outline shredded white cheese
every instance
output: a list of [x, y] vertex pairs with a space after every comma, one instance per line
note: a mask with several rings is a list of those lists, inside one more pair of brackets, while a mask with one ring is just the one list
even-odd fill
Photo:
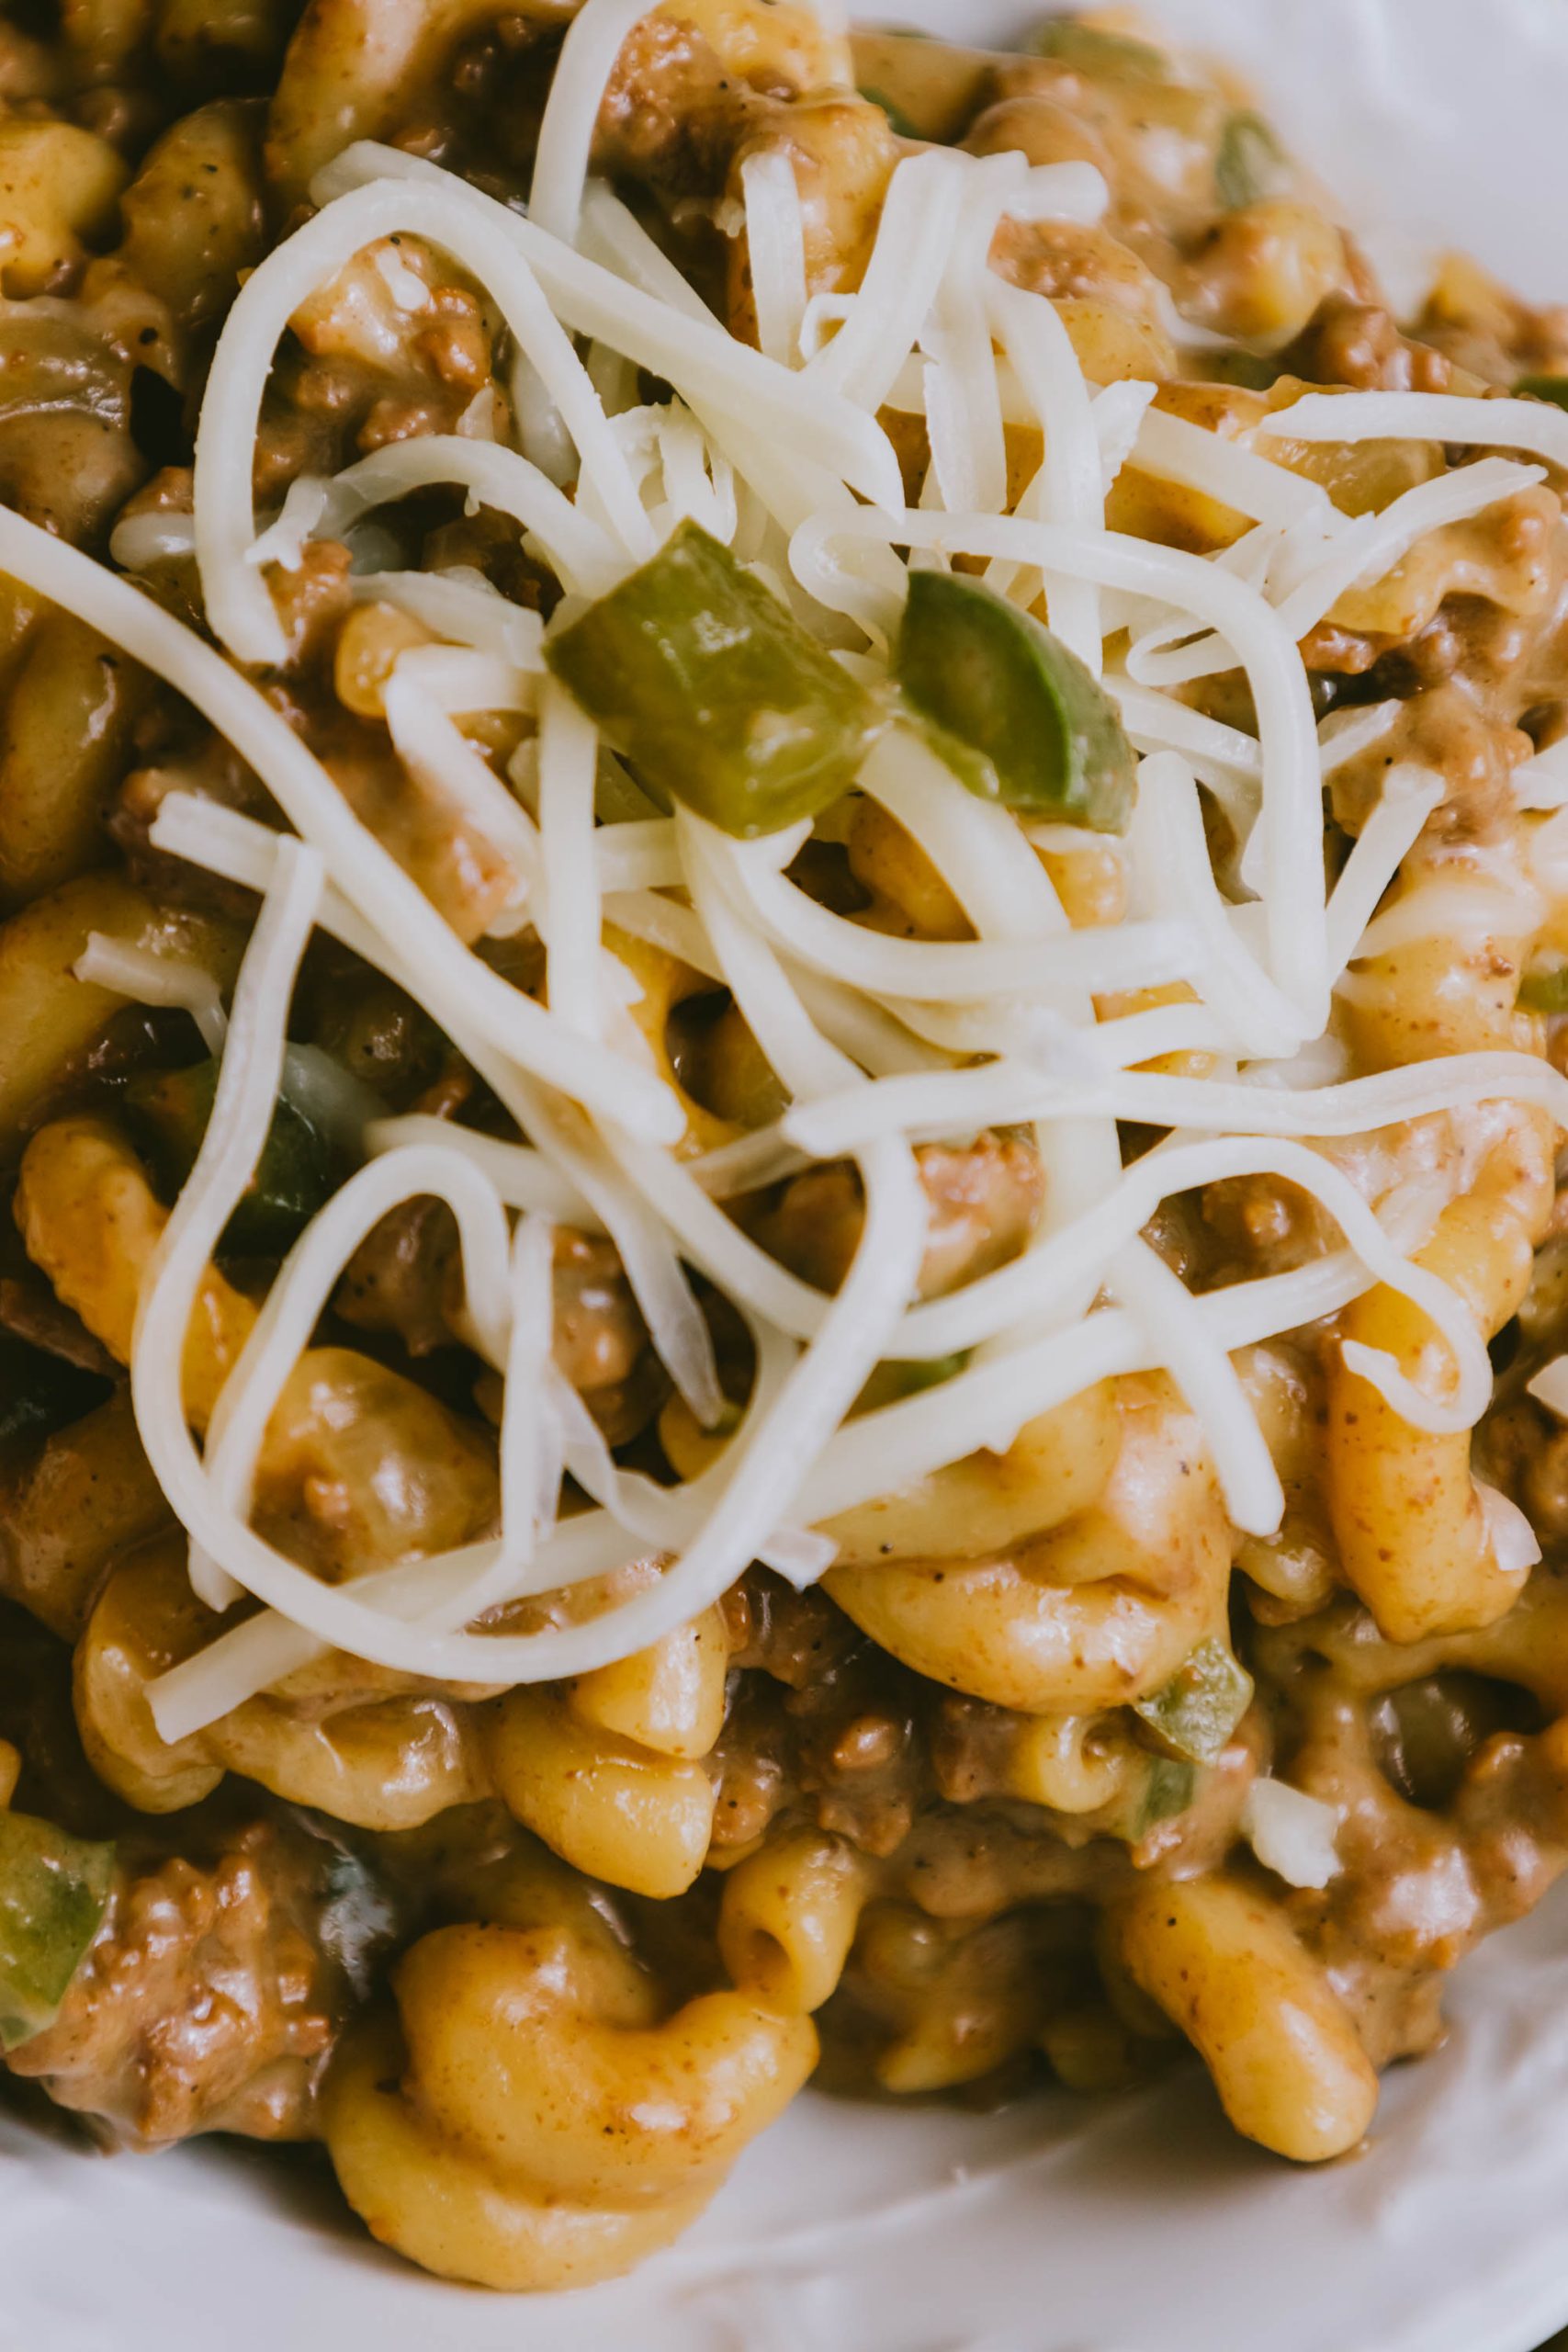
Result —
[[[931, 149], [899, 163], [859, 289], [808, 300], [802, 189], [783, 153], [750, 154], [740, 183], [761, 350], [730, 336], [623, 204], [586, 178], [595, 118], [639, 0], [586, 0], [568, 32], [543, 128], [531, 218], [413, 156], [361, 141], [317, 178], [318, 213], [251, 276], [221, 334], [197, 435], [195, 515], [136, 517], [114, 540], [126, 565], [196, 550], [211, 628], [241, 663], [282, 664], [289, 652], [265, 574], [301, 564], [312, 536], [349, 540], [356, 600], [389, 602], [440, 640], [400, 656], [383, 696], [392, 743], [410, 775], [483, 838], [514, 877], [498, 928], [533, 922], [547, 947], [547, 1009], [468, 951], [265, 696], [193, 633], [77, 552], [0, 512], [0, 567], [81, 616], [190, 699], [259, 775], [299, 839], [180, 793], [164, 798], [153, 844], [265, 894], [230, 1018], [206, 974], [96, 937], [76, 968], [99, 987], [189, 1011], [223, 1062], [217, 1107], [142, 1299], [131, 1374], [143, 1442], [192, 1543], [193, 1581], [214, 1605], [249, 1590], [264, 1611], [153, 1686], [155, 1721], [176, 1739], [335, 1645], [395, 1671], [493, 1685], [588, 1671], [690, 1620], [758, 1556], [804, 1583], [833, 1556], [813, 1525], [987, 1447], [1102, 1378], [1162, 1368], [1199, 1417], [1235, 1525], [1266, 1534], [1284, 1508], [1278, 1475], [1230, 1358], [1386, 1283], [1427, 1317], [1442, 1347], [1419, 1385], [1373, 1350], [1345, 1357], [1416, 1429], [1458, 1435], [1492, 1393], [1483, 1338], [1455, 1292], [1411, 1262], [1441, 1204], [1416, 1185], [1372, 1205], [1317, 1143], [1506, 1097], [1568, 1120], [1568, 1080], [1529, 1056], [1472, 1055], [1338, 1083], [1329, 992], [1357, 961], [1465, 925], [1529, 938], [1545, 909], [1529, 887], [1453, 889], [1440, 873], [1378, 911], [1443, 789], [1439, 777], [1395, 766], [1329, 898], [1322, 876], [1323, 783], [1390, 729], [1393, 706], [1316, 725], [1296, 639], [1437, 530], [1539, 482], [1540, 469], [1483, 456], [1356, 520], [1267, 452], [1270, 441], [1413, 436], [1568, 464], [1568, 417], [1536, 401], [1313, 394], [1236, 439], [1159, 410], [1152, 385], [1089, 386], [1056, 310], [989, 267], [999, 219], [1099, 219], [1108, 197], [1097, 172]], [[658, 814], [544, 666], [542, 625], [474, 572], [410, 573], [377, 512], [434, 484], [513, 518], [571, 600], [604, 594], [692, 517], [755, 567], [858, 675], [880, 685], [915, 561], [981, 560], [995, 589], [1036, 608], [1096, 674], [1125, 629], [1131, 649], [1107, 682], [1142, 762], [1137, 818], [1115, 858], [1128, 918], [1074, 930], [1041, 859], [1111, 852], [975, 799], [918, 735], [890, 729], [859, 779], [958, 902], [973, 938], [902, 938], [830, 912], [788, 876], [805, 830], [739, 844], [685, 812]], [[265, 1430], [350, 1252], [381, 1216], [417, 1191], [451, 1203], [463, 1247], [462, 1336], [503, 1380], [501, 1528], [491, 1541], [333, 1589], [282, 1555], [248, 1524]], [[258, 528], [248, 466], [272, 358], [291, 318], [363, 252], [411, 319], [429, 288], [387, 239], [410, 235], [480, 284], [510, 333], [519, 447], [503, 443], [504, 402], [289, 489], [281, 513]], [[554, 1229], [606, 1233], [673, 1385], [703, 1424], [726, 1408], [694, 1274], [720, 1288], [750, 1330], [757, 1372], [739, 1430], [701, 1477], [670, 1489], [621, 1467], [552, 1363]], [[186, 1426], [177, 1367], [208, 1260], [258, 1156], [281, 1084], [369, 1156], [289, 1253], [197, 1453]], [[390, 1119], [285, 1033], [292, 976], [318, 925], [425, 1004], [528, 1142], [424, 1118]], [[637, 985], [604, 942], [612, 923], [728, 989], [791, 1104], [778, 1125], [688, 1159], [683, 1109], [628, 1013]], [[913, 1147], [1028, 1124], [1046, 1173], [1045, 1210], [1020, 1259], [946, 1296], [918, 1300], [929, 1213]], [[1194, 1297], [1142, 1237], [1171, 1194], [1246, 1175], [1298, 1184], [1337, 1226], [1345, 1246], [1292, 1272]], [[720, 1204], [840, 1155], [856, 1163], [866, 1207], [853, 1267], [831, 1296], [774, 1260]], [[1251, 527], [1213, 560], [1107, 533], [1105, 493], [1124, 464], [1211, 499]], [[658, 1555], [665, 1573], [586, 1623], [507, 1638], [465, 1631], [481, 1612]], [[1265, 1863], [1303, 1886], [1333, 1874], [1332, 1814], [1268, 1781], [1249, 1798], [1246, 1829]], [[845, 1419], [877, 1363], [969, 1358], [940, 1388]], [[1252, 691], [1256, 736], [1189, 708], [1181, 684], [1239, 664]], [[880, 411], [924, 413], [933, 463], [913, 509]], [[1522, 1577], [1538, 1555], [1515, 1507], [1479, 1489], [1498, 1566]], [[513, 713], [525, 731], [504, 782], [456, 720]], [[1548, 751], [1518, 775], [1519, 806], [1561, 809], [1568, 761]], [[1199, 786], [1221, 800], [1242, 847], [1234, 873], [1213, 870]], [[1039, 435], [1040, 466], [1010, 514], [1008, 428]], [[1094, 998], [1176, 983], [1183, 1001], [1100, 1016]], [[1122, 1169], [1117, 1121], [1171, 1129], [1168, 1142]], [[1215, 1057], [1213, 1077], [1169, 1078], [1141, 1065], [1185, 1050]], [[1553, 1364], [1530, 1385], [1568, 1419], [1568, 1378]], [[1551, 820], [1535, 842], [1542, 888], [1561, 848]], [[558, 1517], [569, 1474], [592, 1508]], [[642, 404], [638, 371], [675, 389]]]
[[599, 982], [602, 917], [600, 879], [594, 843], [594, 793], [598, 740], [596, 729], [554, 679], [546, 681], [540, 720], [539, 860], [544, 893], [541, 925], [547, 947], [548, 1002], [555, 1016], [586, 1037], [600, 1032]]
[[228, 1028], [220, 992], [211, 974], [203, 967], [178, 957], [166, 956], [94, 933], [72, 970], [82, 981], [115, 991], [131, 1001], [188, 1011], [211, 1053], [220, 1052]]
[[286, 814], [320, 853], [339, 890], [376, 934], [393, 939], [421, 965], [423, 995], [433, 1012], [451, 1028], [485, 1039], [503, 1060], [586, 1101], [595, 1096], [626, 1124], [673, 1140], [684, 1130], [684, 1114], [671, 1091], [650, 1074], [574, 1035], [468, 952], [424, 896], [349, 806], [302, 741], [262, 695], [199, 639], [135, 589], [74, 549], [6, 510], [0, 510], [0, 568], [85, 619], [190, 700], [261, 775]]
[[1368, 942], [1368, 928], [1378, 906], [1434, 809], [1442, 803], [1446, 788], [1442, 776], [1406, 763], [1389, 770], [1378, 806], [1367, 820], [1335, 887], [1328, 907], [1329, 965], [1332, 978], [1337, 981], [1353, 957], [1377, 952]]
[[529, 203], [531, 220], [542, 230], [572, 246], [576, 242], [595, 120], [626, 37], [642, 19], [654, 12], [654, 0], [584, 0], [569, 27], [551, 79], [549, 95], [539, 130]]
[[745, 156], [740, 168], [745, 206], [747, 247], [760, 345], [765, 355], [782, 366], [798, 365], [807, 295], [804, 215], [795, 165], [787, 153], [761, 148]]
[[542, 671], [542, 623], [538, 615], [510, 603], [480, 572], [460, 570], [429, 573], [384, 570], [351, 580], [351, 590], [358, 601], [387, 603], [450, 642], [490, 656], [511, 670], [521, 673]]
[[1533, 455], [1556, 467], [1568, 469], [1568, 413], [1552, 404], [1531, 399], [1487, 399], [1429, 393], [1356, 392], [1309, 395], [1261, 420], [1257, 429], [1259, 437], [1282, 437], [1315, 443], [1358, 443], [1368, 440], [1411, 439], [1476, 447], [1502, 447]]
[[1232, 1522], [1244, 1532], [1265, 1536], [1277, 1532], [1284, 1512], [1284, 1495], [1268, 1446], [1228, 1353], [1197, 1314], [1185, 1284], [1142, 1238], [1125, 1242], [1106, 1267], [1111, 1288], [1133, 1316], [1201, 1424]]

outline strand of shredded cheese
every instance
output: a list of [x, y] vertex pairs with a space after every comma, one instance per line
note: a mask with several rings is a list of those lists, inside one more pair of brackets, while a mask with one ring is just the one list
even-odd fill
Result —
[[138, 590], [8, 510], [0, 509], [0, 569], [80, 616], [186, 697], [251, 763], [304, 839], [314, 845], [337, 888], [374, 933], [394, 939], [420, 966], [424, 1001], [444, 1024], [486, 1039], [509, 1065], [525, 1069], [581, 1100], [602, 1100], [627, 1126], [671, 1140], [684, 1130], [684, 1115], [670, 1089], [645, 1071], [574, 1035], [470, 955], [371, 831], [357, 819], [319, 763], [276, 709], [228, 662]]
[[654, 12], [654, 0], [584, 0], [570, 22], [552, 74], [548, 98], [540, 122], [529, 201], [529, 215], [538, 227], [570, 246], [576, 243], [595, 122], [626, 39], [642, 19]]
[[804, 215], [795, 165], [787, 153], [760, 148], [743, 158], [740, 175], [746, 210], [746, 238], [760, 347], [768, 357], [791, 368], [797, 364], [807, 295]]
[[[82, 557], [0, 514], [0, 564], [77, 611], [192, 700], [263, 778], [304, 843], [185, 795], [164, 799], [153, 842], [265, 893], [231, 1018], [174, 962], [94, 942], [84, 976], [191, 1010], [224, 1058], [218, 1107], [142, 1309], [132, 1385], [207, 1596], [253, 1591], [268, 1608], [154, 1687], [155, 1720], [179, 1737], [333, 1643], [396, 1671], [489, 1683], [558, 1677], [625, 1656], [706, 1607], [755, 1555], [808, 1581], [831, 1555], [809, 1525], [977, 1451], [1102, 1377], [1165, 1368], [1201, 1419], [1235, 1525], [1259, 1533], [1279, 1524], [1280, 1482], [1229, 1356], [1385, 1283], [1427, 1316], [1448, 1355], [1440, 1396], [1366, 1349], [1354, 1365], [1415, 1428], [1457, 1434], [1491, 1394], [1485, 1346], [1460, 1299], [1408, 1260], [1434, 1210], [1414, 1189], [1371, 1207], [1347, 1174], [1306, 1144], [1506, 1096], [1568, 1118], [1568, 1081], [1528, 1056], [1472, 1056], [1335, 1084], [1328, 988], [1350, 963], [1461, 919], [1440, 874], [1377, 913], [1442, 787], [1396, 768], [1329, 899], [1322, 884], [1322, 780], [1387, 730], [1387, 709], [1316, 729], [1295, 638], [1429, 535], [1541, 480], [1540, 469], [1483, 457], [1356, 519], [1260, 445], [1405, 434], [1568, 460], [1568, 421], [1539, 402], [1312, 395], [1236, 440], [1154, 408], [1147, 385], [1090, 392], [1055, 310], [989, 269], [998, 219], [1097, 219], [1107, 198], [1098, 173], [930, 150], [897, 166], [858, 292], [807, 306], [802, 195], [787, 158], [758, 152], [741, 174], [762, 350], [729, 336], [617, 198], [585, 177], [598, 106], [640, 5], [587, 0], [569, 33], [546, 120], [532, 220], [419, 159], [362, 141], [317, 180], [323, 209], [254, 274], [224, 327], [198, 435], [194, 540], [213, 628], [243, 661], [287, 658], [265, 567], [299, 565], [311, 532], [352, 536], [355, 597], [383, 596], [447, 641], [401, 657], [384, 697], [399, 755], [505, 858], [548, 951], [547, 1012], [466, 951], [267, 702], [194, 635]], [[611, 588], [685, 515], [736, 547], [874, 687], [902, 610], [905, 560], [977, 559], [1099, 671], [1109, 633], [1130, 630], [1129, 676], [1110, 682], [1143, 760], [1137, 819], [1122, 852], [1133, 920], [1072, 931], [1043, 864], [1084, 845], [974, 800], [919, 740], [890, 729], [861, 779], [936, 868], [977, 934], [953, 943], [897, 938], [829, 912], [784, 872], [806, 834], [737, 844], [686, 814], [655, 818], [543, 668], [541, 628], [473, 573], [409, 574], [374, 511], [441, 482], [513, 517], [570, 596]], [[495, 1541], [326, 1588], [249, 1526], [250, 1487], [265, 1430], [355, 1239], [414, 1185], [452, 1201], [465, 1249], [468, 1340], [507, 1380], [500, 1418], [503, 1522]], [[286, 1261], [197, 1456], [176, 1374], [189, 1306], [285, 1077], [321, 1086], [282, 1036], [290, 975], [316, 922], [427, 1005], [529, 1143], [334, 1102], [331, 1115], [372, 1154]], [[381, 242], [401, 233], [446, 253], [491, 294], [513, 339], [525, 455], [493, 440], [501, 413], [378, 451], [326, 482], [302, 476], [262, 533], [234, 450], [253, 446], [273, 350], [298, 308], [367, 247], [397, 300], [423, 300], [424, 279]], [[716, 1427], [725, 1401], [688, 1265], [719, 1284], [750, 1326], [759, 1371], [741, 1430], [703, 1477], [670, 1491], [621, 1468], [550, 1363], [553, 1221], [610, 1235], [660, 1357], [698, 1419]], [[636, 984], [600, 943], [608, 919], [726, 987], [793, 1105], [777, 1125], [693, 1163], [676, 1156], [684, 1114], [625, 1008]], [[911, 1147], [1027, 1120], [1048, 1174], [1046, 1212], [1021, 1259], [948, 1296], [916, 1304], [928, 1212]], [[1140, 1237], [1172, 1192], [1246, 1174], [1298, 1183], [1337, 1221], [1347, 1247], [1293, 1272], [1195, 1298]], [[757, 1245], [718, 1202], [840, 1154], [856, 1161], [866, 1201], [859, 1250], [837, 1295], [814, 1290]], [[1104, 493], [1124, 462], [1211, 497], [1256, 526], [1212, 561], [1107, 533]], [[649, 1549], [680, 1556], [630, 1599], [581, 1623], [510, 1638], [462, 1631], [495, 1605], [610, 1573]], [[971, 1355], [942, 1388], [845, 1422], [878, 1361]], [[1240, 662], [1258, 713], [1254, 740], [1157, 690]], [[886, 401], [926, 413], [934, 465], [914, 511], [877, 413]], [[1197, 782], [1229, 811], [1259, 905], [1232, 904], [1210, 865]], [[506, 788], [453, 718], [538, 709]], [[1098, 1021], [1092, 995], [1176, 982], [1201, 999]], [[1009, 515], [1006, 424], [1043, 434], [1041, 470]], [[1541, 906], [1527, 887], [1464, 914], [1526, 935]], [[1170, 1127], [1173, 1139], [1122, 1170], [1116, 1121]], [[1138, 1064], [1194, 1048], [1220, 1056], [1215, 1078], [1169, 1079]], [[186, 544], [177, 517], [125, 549], [152, 560]], [[564, 1470], [599, 1508], [557, 1524]], [[679, 397], [639, 408], [634, 370], [662, 377]], [[1498, 1553], [1523, 1574], [1526, 1548], [1498, 1512]], [[1560, 797], [1547, 753], [1520, 791]]]

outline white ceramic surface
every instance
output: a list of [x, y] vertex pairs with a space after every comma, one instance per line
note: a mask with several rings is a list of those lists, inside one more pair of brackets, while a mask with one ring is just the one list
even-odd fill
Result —
[[[807, 2098], [751, 2156], [687, 2244], [623, 2286], [522, 2303], [447, 2289], [395, 2265], [348, 2227], [309, 2167], [236, 2149], [202, 2148], [153, 2163], [92, 2161], [0, 2117], [0, 2352], [331, 2352], [372, 2344], [381, 2352], [1527, 2352], [1568, 2318], [1568, 1899], [1489, 1947], [1460, 1977], [1446, 2051], [1390, 2083], [1372, 2145], [1359, 2159], [1315, 2174], [1293, 2173], [1232, 2140], [1196, 2070], [1132, 2101], [1095, 2109], [1050, 2098], [994, 2119], [847, 2109]], [[1568, 176], [1561, 125], [1568, 112], [1568, 0], [1155, 0], [1151, 14], [1238, 60], [1360, 223], [1392, 229], [1397, 246], [1462, 240], [1538, 294], [1568, 293]], [[1000, 0], [897, 0], [880, 13], [960, 38], [998, 38], [1039, 12]]]

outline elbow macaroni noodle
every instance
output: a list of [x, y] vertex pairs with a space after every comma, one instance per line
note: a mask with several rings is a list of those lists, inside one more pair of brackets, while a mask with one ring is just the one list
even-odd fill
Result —
[[[1405, 1301], [1380, 1287], [1354, 1304], [1341, 1319], [1341, 1352], [1328, 1363], [1325, 1481], [1330, 1516], [1346, 1578], [1365, 1601], [1383, 1632], [1403, 1641], [1487, 1623], [1506, 1611], [1518, 1596], [1520, 1574], [1501, 1565], [1472, 1474], [1469, 1438], [1427, 1437], [1401, 1421], [1343, 1360], [1346, 1342], [1386, 1350], [1413, 1370], [1430, 1341]], [[1446, 1209], [1418, 1261], [1455, 1285], [1488, 1337], [1499, 1330], [1521, 1304], [1529, 1281], [1534, 1245], [1543, 1233], [1553, 1198], [1552, 1137], [1548, 1125], [1522, 1114], [1483, 1157], [1472, 1190]]]
[[1120, 1401], [1121, 1444], [1100, 1499], [1061, 1522], [987, 1557], [903, 1560], [829, 1571], [827, 1587], [851, 1617], [895, 1657], [932, 1679], [1025, 1713], [1092, 1709], [1157, 1690], [1198, 1643], [1224, 1621], [1231, 1538], [1196, 1425], [1165, 1386], [1149, 1383]]
[[817, 2052], [808, 2020], [775, 2016], [732, 1991], [705, 1995], [660, 2018], [654, 1988], [623, 1955], [589, 1951], [570, 1932], [464, 1926], [423, 1939], [400, 1966], [395, 1987], [406, 2062], [396, 2027], [373, 2023], [344, 2048], [326, 2093], [326, 2137], [346, 2194], [376, 2235], [434, 2271], [504, 2289], [560, 2287], [619, 2274], [678, 2233], [707, 2202], [731, 2161], [801, 2086]]

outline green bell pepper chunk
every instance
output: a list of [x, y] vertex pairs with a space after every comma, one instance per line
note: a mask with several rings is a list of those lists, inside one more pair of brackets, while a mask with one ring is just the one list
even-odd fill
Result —
[[1094, 74], [1134, 79], [1166, 79], [1168, 70], [1168, 57], [1153, 44], [1084, 24], [1070, 17], [1050, 18], [1033, 36], [1030, 45], [1033, 52]]
[[[289, 1101], [280, 1098], [259, 1164], [223, 1235], [222, 1247], [229, 1253], [271, 1255], [285, 1252], [333, 1191], [333, 1156], [327, 1139]], [[126, 1101], [161, 1185], [173, 1196], [185, 1184], [199, 1151], [217, 1092], [220, 1063], [213, 1058], [183, 1069], [138, 1077], [126, 1088]]]
[[1111, 834], [1126, 831], [1136, 795], [1136, 760], [1112, 704], [1084, 665], [1048, 628], [973, 577], [923, 570], [912, 573], [896, 665], [905, 695], [935, 726], [984, 756], [985, 769], [958, 772], [965, 783], [1029, 818], [1072, 824]]
[[1522, 978], [1517, 997], [1517, 1006], [1527, 1011], [1551, 1014], [1568, 1014], [1568, 963], [1543, 963], [1529, 967]]
[[1176, 1756], [1192, 1764], [1213, 1764], [1221, 1756], [1251, 1702], [1254, 1684], [1224, 1641], [1213, 1636], [1198, 1645], [1168, 1683], [1147, 1698], [1133, 1702], [1134, 1710]]
[[1197, 1786], [1197, 1772], [1193, 1764], [1160, 1756], [1149, 1758], [1149, 1771], [1135, 1810], [1131, 1838], [1134, 1844], [1156, 1826], [1186, 1811], [1193, 1801]]
[[923, 137], [919, 128], [893, 98], [875, 87], [862, 85], [858, 94], [864, 100], [880, 107], [887, 119], [890, 127], [897, 137], [919, 141]]
[[1533, 397], [1568, 410], [1568, 376], [1551, 374], [1529, 374], [1519, 379], [1515, 387], [1516, 395]]
[[733, 838], [754, 839], [816, 817], [849, 790], [888, 716], [728, 548], [694, 523], [686, 522], [650, 561], [546, 643], [547, 662], [651, 793], [682, 804]]
[[1232, 115], [1226, 125], [1216, 157], [1216, 187], [1221, 203], [1227, 211], [1239, 210], [1280, 192], [1289, 175], [1288, 158], [1269, 124], [1257, 113], [1246, 111]]
[[115, 1863], [114, 1846], [79, 1840], [49, 1823], [22, 1814], [0, 1811], [0, 2052], [12, 2050], [51, 2026], [77, 1970], [102, 1923], [111, 1890]]
[[869, 1376], [853, 1408], [856, 1415], [876, 1410], [945, 1384], [964, 1370], [970, 1360], [970, 1351], [964, 1351], [937, 1359], [922, 1360], [886, 1360], [877, 1366]]

